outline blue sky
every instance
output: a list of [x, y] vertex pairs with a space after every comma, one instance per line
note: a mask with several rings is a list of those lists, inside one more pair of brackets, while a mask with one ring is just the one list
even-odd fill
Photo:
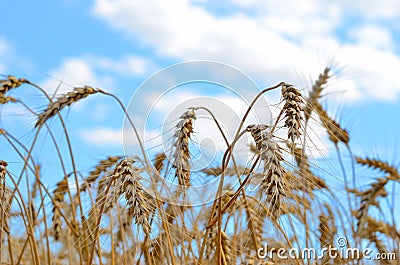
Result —
[[[398, 135], [400, 131], [399, 119], [400, 109], [400, 80], [398, 76], [400, 64], [400, 5], [394, 1], [351, 1], [319, 1], [305, 0], [299, 5], [298, 1], [248, 1], [242, 0], [218, 1], [196, 0], [148, 1], [108, 0], [86, 1], [75, 0], [35, 1], [0, 1], [1, 18], [0, 41], [0, 73], [26, 77], [52, 93], [62, 80], [58, 94], [70, 90], [74, 86], [86, 84], [103, 88], [117, 94], [127, 105], [134, 92], [148, 77], [167, 66], [189, 60], [213, 60], [231, 65], [249, 75], [261, 89], [284, 80], [306, 90], [326, 65], [332, 66], [337, 75], [326, 89], [324, 100], [329, 112], [339, 120], [353, 134], [351, 145], [357, 154], [375, 154], [396, 164], [400, 162], [394, 154], [399, 151]], [[121, 153], [123, 114], [110, 99], [99, 96], [82, 101], [65, 114], [76, 152], [81, 159], [80, 168], [87, 171], [98, 159], [110, 154]], [[22, 115], [19, 108], [13, 106], [2, 108], [0, 127], [14, 128], [15, 134], [26, 140], [32, 139], [33, 117]], [[37, 112], [44, 108], [46, 102], [32, 90], [27, 89], [12, 95], [35, 103]], [[168, 103], [172, 106], [180, 104], [177, 98], [170, 97]], [[181, 101], [197, 95], [195, 91], [190, 91]], [[236, 102], [231, 98], [227, 98], [225, 103], [231, 106]], [[322, 131], [318, 131], [316, 138], [324, 138]]]

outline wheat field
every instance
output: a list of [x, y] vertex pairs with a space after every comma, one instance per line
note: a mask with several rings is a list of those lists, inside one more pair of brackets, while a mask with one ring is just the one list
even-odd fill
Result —
[[[324, 90], [333, 74], [327, 66], [307, 93], [283, 81], [256, 94], [239, 124], [233, 140], [229, 141], [212, 111], [206, 110], [225, 141], [226, 148], [221, 159], [195, 173], [192, 169], [193, 154], [191, 150], [198, 112], [205, 111], [201, 106], [193, 106], [176, 118], [171, 143], [171, 154], [165, 154], [161, 148], [154, 157], [148, 157], [140, 135], [132, 119], [119, 98], [103, 89], [89, 86], [76, 87], [66, 94], [53, 98], [41, 87], [24, 78], [6, 76], [0, 82], [0, 105], [16, 104], [35, 117], [36, 122], [31, 130], [31, 141], [26, 143], [17, 138], [6, 128], [0, 128], [0, 140], [3, 147], [0, 153], [0, 264], [208, 264], [399, 264], [399, 251], [400, 235], [397, 218], [396, 191], [400, 178], [397, 166], [380, 157], [353, 155], [351, 134], [329, 115], [324, 103]], [[78, 168], [65, 119], [65, 111], [87, 97], [109, 97], [120, 107], [139, 142], [139, 152], [133, 156], [126, 155], [99, 157], [97, 165], [86, 165], [90, 169], [89, 173]], [[309, 138], [311, 121], [321, 127], [327, 134], [337, 156], [336, 161], [328, 161], [341, 169], [340, 174], [332, 173], [321, 161], [308, 155], [307, 148], [313, 147]], [[270, 124], [246, 124], [246, 117], [260, 97], [273, 91], [280, 91], [280, 102], [272, 102], [279, 110]], [[59, 164], [57, 172], [51, 172], [55, 185], [50, 185], [48, 180], [41, 175], [46, 165], [35, 159], [33, 152], [40, 147], [43, 133], [53, 148], [55, 163]], [[192, 206], [188, 198], [200, 178], [204, 182], [215, 181], [217, 187], [213, 199], [202, 204]], [[31, 101], [18, 96], [25, 86], [38, 91], [47, 99], [47, 106], [39, 110], [30, 107]], [[314, 249], [318, 253], [323, 249], [332, 250], [330, 255], [307, 257], [300, 255], [282, 257], [277, 249]], [[251, 138], [251, 143], [247, 146], [250, 158], [248, 163], [241, 164], [236, 158], [239, 151], [235, 144], [243, 137]], [[369, 248], [373, 257], [380, 253], [381, 260], [349, 255], [349, 250]], [[20, 158], [10, 171], [10, 161], [1, 160], [6, 148]], [[63, 132], [63, 138], [53, 136], [53, 127], [59, 123]]]

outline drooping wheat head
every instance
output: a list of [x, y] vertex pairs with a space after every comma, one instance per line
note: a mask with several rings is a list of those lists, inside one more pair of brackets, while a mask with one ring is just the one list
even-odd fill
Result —
[[121, 180], [122, 193], [123, 193], [127, 202], [128, 210], [128, 214], [134, 218], [136, 224], [143, 226], [143, 231], [147, 234], [151, 232], [151, 228], [148, 221], [149, 215], [151, 211], [151, 206], [148, 202], [144, 193], [143, 188], [140, 181], [144, 178], [140, 174], [142, 170], [138, 168], [133, 165], [134, 161], [127, 159], [123, 159], [116, 167], [114, 173], [114, 178]]
[[173, 145], [174, 150], [172, 163], [175, 170], [175, 177], [178, 179], [179, 185], [186, 187], [190, 186], [190, 161], [189, 142], [191, 134], [193, 131], [193, 123], [196, 118], [196, 114], [193, 108], [187, 111], [181, 115], [180, 120], [176, 126], [174, 137], [175, 141]]
[[369, 167], [380, 170], [389, 174], [390, 175], [390, 179], [395, 180], [400, 180], [400, 175], [397, 169], [392, 165], [391, 165], [387, 162], [377, 159], [368, 158], [355, 157], [357, 163], [368, 166]]
[[85, 86], [83, 87], [77, 87], [73, 89], [74, 90], [67, 93], [68, 94], [63, 95], [57, 99], [57, 100], [50, 103], [44, 111], [40, 114], [39, 113], [38, 119], [34, 127], [38, 127], [39, 125], [43, 125], [47, 120], [54, 116], [64, 108], [67, 106], [70, 106], [81, 99], [85, 98], [91, 94], [96, 94], [99, 90], [89, 86]]
[[387, 196], [387, 193], [385, 189], [385, 185], [388, 183], [389, 179], [387, 178], [378, 178], [376, 182], [372, 183], [370, 188], [367, 190], [361, 193], [360, 198], [361, 196], [361, 202], [360, 207], [357, 211], [356, 215], [357, 221], [357, 234], [360, 234], [366, 217], [368, 214], [369, 207], [372, 205], [377, 205], [376, 199], [379, 197], [383, 197]]
[[329, 136], [329, 139], [336, 145], [340, 142], [344, 143], [344, 144], [348, 145], [350, 138], [349, 134], [346, 129], [343, 129], [338, 122], [331, 118], [318, 102], [315, 102], [315, 108], [319, 116], [323, 126], [324, 126]]
[[0, 80], [0, 94], [4, 95], [5, 94], [10, 90], [18, 87], [27, 82], [28, 81], [24, 78], [17, 78], [14, 76], [11, 75], [7, 76], [7, 79]]
[[105, 159], [101, 160], [100, 160], [99, 164], [90, 172], [88, 177], [86, 179], [80, 190], [82, 192], [91, 187], [92, 184], [98, 179], [101, 174], [105, 172], [111, 167], [117, 163], [122, 157], [120, 156], [110, 156]]
[[52, 225], [52, 229], [54, 240], [58, 241], [60, 238], [61, 230], [62, 230], [61, 226], [62, 226], [61, 214], [60, 210], [64, 208], [64, 197], [66, 193], [68, 190], [68, 179], [66, 178], [62, 178], [64, 179], [57, 183], [57, 187], [54, 191], [53, 200], [53, 206], [52, 213], [53, 211]]
[[280, 207], [281, 197], [286, 195], [287, 185], [284, 175], [285, 169], [281, 164], [284, 160], [282, 156], [281, 148], [270, 133], [266, 131], [267, 127], [264, 125], [251, 125], [247, 127], [247, 131], [250, 132], [254, 140], [261, 159], [264, 164], [261, 180], [261, 193], [267, 196], [267, 200], [270, 204], [270, 211], [274, 217], [278, 217], [278, 211]]
[[10, 102], [14, 103], [18, 101], [14, 98], [10, 96], [7, 96], [3, 94], [0, 94], [0, 105], [2, 105], [6, 104]]

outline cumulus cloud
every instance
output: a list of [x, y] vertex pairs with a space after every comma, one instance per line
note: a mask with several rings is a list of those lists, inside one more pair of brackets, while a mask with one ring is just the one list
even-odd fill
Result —
[[[296, 84], [299, 79], [299, 70], [316, 77], [326, 64], [330, 63], [332, 59], [347, 66], [343, 71], [354, 83], [349, 87], [354, 92], [345, 94], [344, 100], [351, 102], [356, 98], [361, 99], [370, 98], [375, 95], [371, 94], [377, 82], [388, 91], [376, 98], [383, 101], [389, 99], [387, 92], [391, 91], [392, 97], [400, 93], [400, 81], [387, 78], [392, 69], [398, 69], [400, 57], [390, 50], [392, 37], [390, 32], [378, 27], [367, 27], [356, 29], [356, 43], [341, 43], [341, 35], [345, 34], [348, 26], [344, 25], [348, 16], [356, 15], [366, 21], [379, 19], [394, 20], [400, 12], [396, 1], [387, 1], [383, 4], [373, 1], [356, 1], [350, 5], [345, 1], [315, 1], [307, 0], [299, 6], [295, 1], [284, 2], [276, 0], [267, 2], [232, 0], [238, 6], [238, 10], [227, 15], [215, 14], [208, 10], [205, 3], [201, 5], [190, 1], [180, 0], [170, 1], [167, 6], [161, 1], [157, 1], [97, 0], [93, 8], [95, 14], [116, 29], [134, 36], [155, 48], [156, 52], [163, 56], [171, 57], [180, 60], [203, 59], [215, 60], [230, 64], [266, 83], [273, 83], [283, 80]], [[318, 56], [322, 56], [324, 61], [318, 60]], [[296, 6], [296, 8], [287, 8], [287, 6]]]
[[86, 129], [82, 129], [79, 134], [82, 138], [84, 142], [91, 144], [99, 145], [102, 146], [113, 145], [117, 145], [121, 146], [123, 142], [123, 131], [120, 129], [111, 128], [105, 127], [96, 127], [94, 128]]
[[43, 86], [51, 94], [56, 91], [60, 94], [70, 91], [75, 86], [89, 85], [95, 87], [100, 87], [110, 89], [113, 85], [115, 80], [111, 75], [120, 77], [135, 76], [140, 76], [148, 73], [154, 66], [148, 59], [129, 54], [119, 60], [115, 60], [109, 58], [89, 55], [80, 57], [73, 57], [65, 59], [58, 68], [52, 71], [50, 75], [51, 77], [43, 82]]
[[349, 37], [355, 40], [358, 44], [362, 45], [367, 44], [371, 47], [381, 50], [391, 50], [393, 47], [393, 40], [391, 34], [389, 30], [375, 25], [363, 25], [363, 26], [355, 28], [349, 31]]
[[56, 69], [52, 71], [50, 75], [52, 77], [44, 81], [42, 85], [45, 90], [51, 95], [55, 93], [62, 94], [72, 90], [73, 87], [86, 85], [95, 86], [105, 87], [105, 84], [109, 84], [111, 80], [97, 76], [92, 66], [85, 60], [81, 58], [68, 58]]
[[143, 75], [148, 73], [156, 67], [146, 58], [138, 56], [131, 55], [127, 55], [120, 60], [112, 60], [108, 58], [100, 58], [96, 57], [92, 58], [92, 63], [102, 70], [113, 72], [125, 76], [133, 75], [136, 76]]

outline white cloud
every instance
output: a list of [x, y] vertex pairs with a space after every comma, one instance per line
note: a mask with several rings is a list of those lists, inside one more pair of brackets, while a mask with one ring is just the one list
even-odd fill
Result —
[[123, 132], [121, 129], [117, 129], [105, 127], [96, 127], [94, 128], [86, 129], [82, 129], [79, 133], [82, 139], [85, 143], [97, 145], [102, 146], [117, 145], [122, 146], [123, 142]]
[[73, 87], [87, 85], [94, 86], [105, 87], [111, 82], [105, 78], [101, 78], [97, 76], [91, 65], [85, 60], [80, 58], [69, 58], [64, 61], [59, 68], [51, 72], [52, 77], [44, 81], [42, 85], [45, 90], [51, 95], [56, 92], [59, 94], [63, 94], [73, 89]]
[[92, 65], [102, 70], [115, 73], [119, 75], [126, 76], [134, 75], [135, 76], [140, 76], [146, 74], [155, 69], [155, 66], [147, 58], [134, 55], [125, 55], [122, 59], [118, 60], [112, 60], [108, 58], [96, 57], [90, 57], [90, 61]]
[[[276, 0], [270, 1], [250, 1], [234, 0], [239, 6], [249, 9], [254, 15], [250, 16], [241, 10], [229, 15], [217, 15], [189, 1], [181, 0], [169, 1], [167, 5], [162, 1], [97, 0], [93, 9], [96, 14], [115, 28], [153, 46], [159, 54], [180, 60], [201, 59], [215, 60], [230, 64], [267, 83], [273, 83], [283, 80], [296, 84], [299, 69], [314, 77], [333, 59], [343, 65], [348, 64], [342, 73], [352, 78], [351, 88], [355, 94], [347, 93], [344, 101], [354, 101], [354, 94], [360, 99], [369, 98], [378, 83], [385, 87], [384, 94], [375, 98], [382, 100], [389, 100], [388, 93], [392, 92], [392, 99], [400, 90], [400, 81], [388, 76], [394, 69], [398, 69], [399, 56], [389, 50], [391, 43], [390, 32], [377, 28], [365, 28], [357, 31], [357, 44], [341, 44], [340, 37], [337, 32], [345, 30], [343, 23], [347, 16], [355, 14], [366, 21], [377, 18], [394, 19], [400, 14], [399, 5], [394, 1], [379, 2], [358, 0], [350, 5], [347, 1], [317, 1], [307, 0], [300, 5], [295, 1], [284, 2]], [[322, 55], [324, 62], [318, 62], [318, 55]]]
[[62, 62], [58, 68], [52, 71], [50, 75], [51, 77], [43, 82], [43, 87], [51, 94], [57, 90], [57, 94], [61, 94], [70, 91], [73, 87], [87, 85], [103, 88], [108, 90], [112, 89], [115, 80], [113, 76], [135, 76], [147, 74], [150, 70], [156, 67], [147, 59], [129, 54], [118, 60], [113, 60], [108, 58], [89, 55], [89, 56], [76, 57], [68, 58]]
[[349, 36], [358, 43], [362, 45], [367, 45], [372, 48], [375, 48], [381, 50], [391, 50], [393, 47], [393, 40], [389, 30], [382, 27], [379, 27], [375, 25], [366, 25], [350, 30]]
[[[93, 145], [102, 146], [121, 146], [130, 147], [137, 146], [139, 142], [136, 136], [131, 129], [131, 127], [125, 128], [125, 132], [123, 128], [117, 128], [102, 126], [97, 126], [99, 127], [83, 128], [77, 131], [83, 142]], [[150, 130], [145, 132], [147, 138], [151, 139], [159, 136], [158, 132]], [[142, 142], [144, 138], [144, 132], [138, 131]], [[161, 143], [161, 138], [157, 139], [158, 143]]]
[[[268, 11], [270, 13], [274, 13], [283, 16], [293, 17], [293, 16], [297, 17], [306, 15], [308, 16], [318, 14], [321, 16], [329, 16], [329, 13], [348, 15], [356, 15], [371, 18], [396, 19], [400, 14], [400, 7], [397, 0], [385, 0], [381, 1], [369, 0], [354, 0], [350, 3], [348, 0], [326, 1], [320, 1], [308, 0], [302, 1], [302, 5], [298, 5], [298, 1], [294, 0], [281, 1], [277, 0], [262, 1], [258, 0], [231, 0], [231, 2], [236, 3], [238, 6], [255, 9], [262, 12]], [[289, 7], [296, 7], [294, 8], [287, 8]]]

